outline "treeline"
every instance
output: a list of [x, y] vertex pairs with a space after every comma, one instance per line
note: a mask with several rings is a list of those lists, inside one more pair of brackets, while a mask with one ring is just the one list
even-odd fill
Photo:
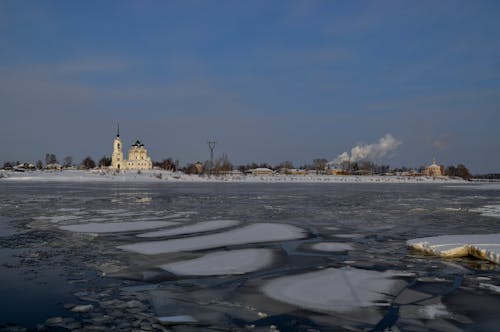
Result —
[[468, 169], [463, 164], [459, 164], [456, 166], [448, 166], [445, 170], [444, 175], [454, 177], [459, 177], [468, 180], [472, 178], [472, 177]]
[[[314, 171], [318, 174], [325, 174], [330, 168], [334, 168], [342, 174], [353, 175], [374, 175], [397, 174], [407, 173], [416, 175], [422, 174], [426, 167], [422, 166], [415, 168], [405, 167], [405, 166], [393, 168], [389, 165], [385, 164], [378, 164], [370, 161], [346, 162], [334, 166], [329, 164], [328, 160], [323, 158], [314, 159], [310, 164], [301, 165], [297, 167], [290, 161], [283, 161], [274, 165], [267, 163], [257, 163], [253, 162], [237, 166], [233, 165], [229, 158], [225, 153], [220, 157], [214, 160], [213, 164], [209, 161], [191, 163], [181, 166], [178, 160], [171, 158], [165, 158], [160, 161], [153, 161], [153, 167], [174, 172], [181, 171], [187, 174], [212, 174], [216, 175], [227, 174], [236, 170], [243, 173], [255, 168], [266, 168], [277, 172], [279, 171], [297, 169], [308, 171]], [[44, 162], [38, 160], [34, 165], [18, 162], [4, 162], [2, 168], [7, 170], [19, 168], [32, 169], [93, 169], [97, 167], [102, 168], [111, 166], [111, 157], [103, 156], [96, 163], [89, 155], [79, 163], [76, 164], [71, 156], [67, 156], [62, 159], [62, 163], [59, 163], [57, 156], [52, 153], [46, 153]], [[461, 164], [446, 167], [443, 170], [444, 175], [452, 177], [458, 177], [466, 179], [470, 179], [473, 177], [466, 166]], [[500, 179], [500, 174], [486, 174], [488, 175], [476, 176], [474, 178], [493, 179]]]
[[69, 169], [73, 168], [84, 169], [92, 169], [96, 167], [104, 167], [111, 166], [111, 158], [106, 156], [99, 159], [97, 163], [89, 156], [85, 158], [79, 163], [74, 163], [73, 157], [69, 156], [64, 157], [60, 163], [56, 155], [52, 153], [47, 153], [45, 156], [45, 163], [41, 160], [37, 160], [36, 164], [23, 163], [19, 161], [11, 162], [8, 161], [4, 162], [2, 168], [6, 170], [17, 168], [36, 169], [40, 170], [45, 169]]
[[479, 174], [472, 176], [477, 179], [494, 180], [500, 180], [500, 173], [492, 173], [488, 174]]

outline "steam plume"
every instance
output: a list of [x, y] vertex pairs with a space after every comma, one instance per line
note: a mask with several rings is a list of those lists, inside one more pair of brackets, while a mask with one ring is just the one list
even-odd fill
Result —
[[367, 160], [374, 161], [384, 156], [390, 152], [396, 149], [402, 142], [393, 137], [391, 134], [387, 134], [381, 138], [380, 138], [378, 142], [366, 145], [358, 145], [351, 149], [351, 154], [344, 152], [335, 158], [331, 163], [334, 164], [340, 164], [344, 162], [355, 162], [363, 160]]

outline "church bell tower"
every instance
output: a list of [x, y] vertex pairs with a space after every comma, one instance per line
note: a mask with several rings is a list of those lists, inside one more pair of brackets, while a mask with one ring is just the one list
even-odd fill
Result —
[[117, 128], [117, 133], [114, 141], [112, 159], [112, 165], [111, 165], [114, 170], [122, 170], [126, 168], [126, 163], [123, 158], [123, 148], [122, 143], [120, 138], [119, 125], [118, 123]]

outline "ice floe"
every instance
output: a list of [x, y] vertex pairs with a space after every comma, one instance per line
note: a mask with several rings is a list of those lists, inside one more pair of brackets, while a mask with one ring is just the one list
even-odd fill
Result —
[[158, 241], [143, 242], [120, 246], [118, 248], [128, 251], [151, 255], [155, 254], [194, 250], [198, 250], [216, 248], [225, 246], [267, 242], [274, 241], [280, 241], [296, 239], [305, 237], [306, 233], [303, 229], [290, 225], [274, 223], [257, 223], [240, 228], [220, 233], [177, 239]]
[[498, 293], [500, 294], [500, 286], [495, 285], [486, 283], [480, 283], [479, 286], [480, 288], [487, 289], [493, 292]]
[[334, 234], [335, 237], [349, 239], [361, 238], [365, 236], [362, 234]]
[[422, 315], [424, 317], [428, 319], [434, 319], [438, 317], [445, 317], [450, 316], [450, 315], [443, 303], [435, 303], [437, 304], [432, 304], [423, 306], [419, 311]]
[[462, 185], [458, 185], [446, 186], [446, 188], [455, 189], [464, 189], [485, 190], [500, 190], [500, 183], [498, 182], [487, 182], [483, 183], [479, 183]]
[[60, 215], [56, 216], [42, 216], [34, 218], [35, 220], [40, 221], [47, 221], [53, 223], [61, 223], [67, 221], [73, 220], [77, 220], [81, 218], [80, 216], [74, 215]]
[[138, 235], [140, 237], [161, 237], [179, 235], [189, 234], [221, 229], [230, 227], [238, 225], [241, 222], [234, 220], [213, 220], [190, 225], [184, 226], [171, 229], [151, 232], [146, 233]]
[[477, 212], [481, 214], [483, 216], [493, 217], [500, 218], [500, 205], [488, 205], [481, 207], [468, 210], [471, 212]]
[[500, 233], [495, 234], [473, 235], [448, 235], [432, 237], [420, 238], [407, 241], [407, 245], [414, 249], [420, 250], [426, 253], [444, 257], [457, 257], [472, 256], [492, 262], [500, 264]]
[[123, 209], [99, 209], [101, 210], [96, 210], [97, 213], [108, 215], [116, 215], [129, 214], [131, 213], [127, 210]]
[[166, 316], [158, 317], [158, 321], [161, 323], [166, 324], [177, 324], [190, 323], [194, 323], [198, 321], [190, 315], [176, 315], [174, 316]]
[[178, 223], [170, 221], [145, 221], [143, 222], [123, 222], [101, 223], [96, 223], [78, 224], [62, 226], [59, 227], [60, 229], [74, 232], [87, 233], [107, 233], [120, 232], [135, 231], [151, 229], [177, 225]]
[[349, 243], [329, 242], [321, 242], [319, 243], [315, 243], [310, 247], [314, 250], [330, 252], [340, 252], [345, 251], [354, 250], [354, 247]]
[[199, 258], [167, 264], [160, 266], [163, 269], [178, 275], [195, 275], [200, 276], [223, 275], [232, 274], [232, 275], [248, 273], [265, 267], [271, 264], [273, 260], [273, 251], [269, 249], [240, 249], [242, 250], [223, 251], [215, 252], [207, 254]]
[[398, 286], [398, 280], [394, 278], [391, 272], [382, 272], [365, 270], [353, 268], [329, 268], [324, 270], [279, 278], [269, 281], [261, 288], [265, 295], [276, 300], [308, 309], [331, 312], [346, 312], [355, 310], [360, 308], [373, 306], [378, 302], [386, 300], [388, 294], [393, 294]]

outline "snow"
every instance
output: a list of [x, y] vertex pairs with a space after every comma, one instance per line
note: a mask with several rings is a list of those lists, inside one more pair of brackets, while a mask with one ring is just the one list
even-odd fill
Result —
[[335, 237], [349, 239], [361, 238], [365, 236], [362, 234], [334, 234]]
[[178, 315], [174, 316], [166, 316], [158, 317], [158, 321], [162, 323], [171, 324], [191, 323], [193, 323], [197, 322], [197, 320], [191, 316], [187, 315]]
[[471, 212], [477, 212], [481, 214], [483, 216], [493, 217], [500, 218], [500, 204], [498, 205], [488, 205], [481, 207], [468, 210]]
[[450, 316], [450, 314], [442, 303], [435, 303], [437, 304], [432, 304], [423, 306], [419, 311], [422, 315], [424, 317], [428, 319], [434, 319], [438, 317], [445, 317]]
[[328, 242], [321, 242], [313, 245], [310, 247], [314, 250], [330, 252], [339, 252], [351, 250], [355, 250], [354, 249], [352, 245], [348, 243]]
[[149, 221], [145, 222], [123, 222], [101, 223], [96, 223], [78, 224], [62, 226], [59, 227], [60, 229], [74, 232], [89, 233], [105, 233], [122, 232], [144, 230], [165, 227], [174, 225], [178, 224], [176, 222], [166, 221]]
[[35, 220], [40, 221], [48, 221], [52, 223], [62, 223], [66, 221], [78, 220], [82, 217], [75, 215], [60, 215], [58, 216], [42, 216], [34, 218]]
[[93, 170], [89, 171], [83, 170], [64, 170], [62, 171], [52, 171], [10, 172], [4, 171], [1, 181], [29, 181], [84, 182], [198, 182], [216, 182], [261, 183], [287, 183], [291, 182], [298, 183], [396, 183], [438, 183], [449, 184], [453, 183], [460, 184], [469, 183], [460, 179], [453, 179], [445, 177], [435, 178], [431, 177], [395, 176], [353, 176], [339, 175], [341, 176], [308, 174], [309, 175], [287, 175], [283, 174], [263, 175], [242, 175], [206, 176], [190, 175], [178, 172], [177, 173], [161, 170], [157, 170], [141, 171], [141, 175], [134, 171], [126, 171], [115, 174], [109, 171]]
[[213, 221], [208, 221], [191, 225], [184, 226], [176, 228], [145, 233], [143, 234], [139, 234], [138, 237], [158, 237], [179, 235], [196, 233], [209, 231], [216, 230], [238, 225], [241, 222], [234, 220], [211, 220]]
[[447, 186], [447, 188], [456, 189], [463, 189], [484, 190], [500, 190], [500, 182], [479, 182], [481, 183], [476, 182], [476, 183], [464, 185], [461, 185]]
[[500, 286], [495, 285], [486, 283], [480, 283], [479, 286], [480, 288], [487, 289], [493, 292], [498, 293], [500, 294]]
[[302, 229], [291, 225], [268, 223], [256, 223], [245, 227], [220, 233], [177, 239], [159, 241], [143, 242], [127, 245], [119, 246], [118, 248], [129, 251], [150, 255], [175, 252], [197, 250], [201, 250], [233, 245], [238, 245], [252, 243], [258, 243], [274, 241], [281, 241], [302, 238], [306, 236], [306, 232]]
[[265, 267], [271, 264], [273, 260], [273, 251], [268, 249], [241, 249], [243, 250], [222, 251], [210, 253], [195, 259], [167, 264], [160, 266], [163, 269], [178, 275], [192, 275], [201, 276], [224, 275], [232, 275], [248, 273]]
[[391, 272], [382, 272], [365, 270], [353, 268], [329, 268], [324, 270], [291, 276], [277, 278], [268, 282], [261, 288], [265, 295], [276, 300], [308, 309], [331, 312], [347, 312], [360, 308], [374, 306], [376, 302], [383, 301], [396, 288], [398, 281], [392, 278]]
[[471, 255], [478, 258], [487, 260], [494, 263], [500, 264], [500, 233], [495, 234], [473, 235], [448, 235], [415, 239], [407, 241], [407, 245], [414, 249], [420, 250], [426, 253], [444, 257], [462, 257]]
[[101, 209], [95, 211], [100, 214], [111, 215], [119, 215], [130, 214], [130, 211], [123, 209]]

